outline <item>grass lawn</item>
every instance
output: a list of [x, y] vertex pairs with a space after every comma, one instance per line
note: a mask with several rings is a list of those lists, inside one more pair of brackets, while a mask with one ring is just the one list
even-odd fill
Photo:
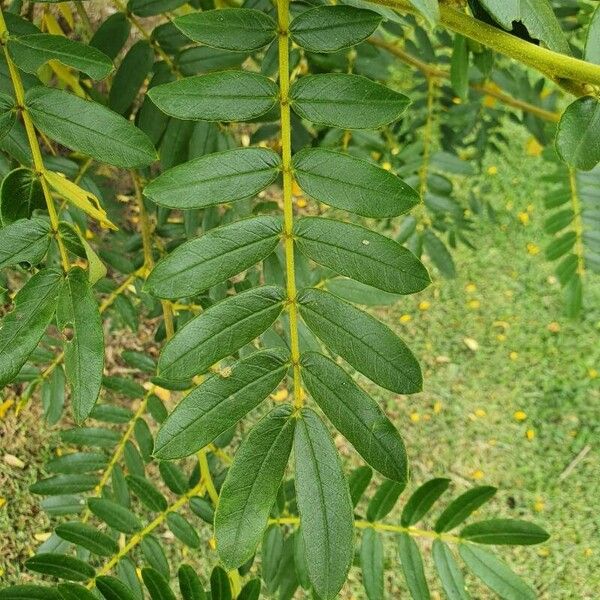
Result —
[[[489, 199], [498, 211], [499, 224], [480, 220], [473, 238], [477, 252], [462, 248], [455, 254], [459, 275], [454, 281], [437, 281], [428, 290], [395, 306], [377, 311], [410, 345], [424, 365], [425, 392], [402, 399], [369, 386], [404, 433], [412, 463], [414, 486], [433, 476], [450, 476], [455, 494], [474, 484], [496, 485], [500, 490], [495, 500], [479, 512], [479, 517], [505, 516], [533, 520], [545, 527], [553, 537], [545, 545], [513, 551], [500, 549], [499, 554], [540, 591], [540, 597], [553, 600], [596, 599], [600, 588], [600, 519], [598, 512], [600, 462], [597, 449], [600, 421], [600, 281], [588, 278], [583, 319], [573, 322], [563, 318], [561, 290], [541, 252], [534, 251], [544, 246], [542, 197], [545, 189], [533, 178], [540, 161], [534, 157], [523, 158], [518, 150], [510, 163], [503, 159], [487, 165], [496, 167]], [[35, 536], [49, 531], [48, 522], [26, 490], [56, 443], [56, 435], [45, 432], [36, 407], [30, 405], [18, 419], [10, 411], [0, 423], [3, 459], [0, 463], [0, 495], [7, 501], [0, 511], [0, 572], [6, 572], [2, 584], [16, 581], [19, 561], [23, 561], [37, 544]], [[407, 597], [392, 543], [386, 549], [389, 562], [387, 587], [390, 598]], [[365, 598], [355, 573], [343, 597]], [[471, 586], [474, 598], [492, 598], [492, 594], [475, 584]], [[434, 597], [441, 598], [438, 585], [431, 577]], [[430, 557], [426, 551], [427, 572], [432, 573]], [[17, 466], [8, 453], [24, 463]]]

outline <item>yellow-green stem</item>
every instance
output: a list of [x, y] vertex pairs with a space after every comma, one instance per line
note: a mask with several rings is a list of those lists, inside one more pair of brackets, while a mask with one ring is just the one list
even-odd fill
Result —
[[50, 189], [43, 175], [44, 171], [44, 163], [35, 128], [25, 104], [25, 92], [21, 77], [11, 58], [6, 44], [8, 32], [2, 9], [0, 7], [0, 38], [3, 48], [5, 58], [14, 90], [16, 103], [21, 112], [32, 156], [33, 166], [41, 185], [50, 221], [52, 232], [57, 241], [63, 270], [67, 272], [70, 268], [70, 263], [67, 252], [59, 233], [59, 219]]
[[280, 114], [281, 122], [281, 142], [283, 193], [284, 228], [283, 237], [285, 253], [287, 303], [289, 319], [290, 348], [293, 372], [294, 407], [298, 408], [303, 405], [303, 397], [301, 385], [297, 301], [297, 291], [295, 277], [293, 230], [294, 224], [292, 165], [291, 130], [289, 95], [290, 84], [289, 61], [289, 0], [277, 0], [277, 7], [279, 35], [278, 43], [279, 57]]
[[569, 167], [569, 177], [571, 196], [571, 204], [574, 216], [573, 223], [573, 228], [576, 235], [575, 242], [575, 254], [577, 258], [577, 272], [582, 279], [585, 272], [585, 252], [583, 240], [584, 232], [582, 213], [582, 209], [579, 195], [577, 179], [577, 173], [575, 169]]

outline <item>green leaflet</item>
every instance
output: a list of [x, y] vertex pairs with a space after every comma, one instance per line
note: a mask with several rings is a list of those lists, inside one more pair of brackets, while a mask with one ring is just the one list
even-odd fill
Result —
[[46, 209], [45, 200], [39, 177], [30, 168], [19, 167], [9, 172], [2, 181], [0, 188], [0, 217], [3, 224], [7, 225], [23, 218], [27, 219], [31, 218], [35, 209]]
[[136, 595], [121, 580], [111, 576], [99, 576], [95, 581], [97, 588], [106, 600], [137, 600]]
[[360, 551], [360, 564], [362, 571], [362, 580], [368, 600], [384, 600], [384, 559], [383, 544], [380, 536], [373, 528], [366, 528], [363, 533]]
[[600, 6], [597, 6], [593, 14], [588, 27], [584, 55], [584, 59], [589, 62], [600, 64]]
[[87, 563], [74, 557], [68, 556], [63, 554], [41, 553], [26, 560], [25, 565], [27, 569], [43, 574], [52, 576], [72, 581], [85, 581], [95, 576], [95, 569]]
[[110, 448], [119, 442], [121, 437], [117, 431], [102, 428], [82, 427], [78, 427], [67, 430], [60, 431], [60, 435], [63, 442], [85, 446], [93, 446]]
[[590, 96], [586, 96], [577, 99], [567, 107], [562, 116], [556, 133], [556, 149], [562, 160], [574, 168], [586, 171], [592, 170], [600, 160], [600, 101]]
[[62, 600], [97, 600], [97, 596], [90, 592], [87, 588], [80, 584], [72, 583], [63, 583], [58, 585], [58, 589]]
[[401, 524], [406, 527], [415, 524], [423, 518], [438, 499], [448, 488], [450, 484], [450, 480], [445, 478], [435, 478], [428, 481], [415, 490], [408, 500], [404, 507], [401, 518]]
[[35, 274], [14, 297], [14, 308], [2, 319], [0, 331], [0, 388], [15, 378], [31, 353], [35, 350], [54, 314], [62, 281], [61, 273], [47, 268]]
[[170, 459], [188, 456], [210, 443], [219, 435], [237, 423], [240, 419], [264, 400], [279, 384], [289, 368], [287, 351], [273, 349], [256, 352], [235, 364], [226, 378], [216, 375], [212, 376], [186, 396], [176, 407], [162, 425], [156, 437], [154, 455], [161, 459]]
[[324, 289], [345, 300], [352, 303], [368, 306], [382, 306], [396, 304], [401, 298], [401, 296], [384, 292], [378, 289], [347, 278], [337, 277], [325, 280]]
[[173, 117], [185, 120], [230, 121], [243, 121], [255, 118], [267, 112], [275, 106], [279, 93], [277, 85], [270, 79], [262, 75], [246, 71], [223, 71], [187, 78], [151, 88], [148, 92], [148, 96], [160, 110]]
[[30, 486], [31, 493], [42, 495], [55, 495], [72, 494], [92, 490], [98, 483], [99, 479], [96, 475], [82, 474], [60, 474], [39, 480]]
[[402, 340], [380, 321], [329, 293], [318, 289], [306, 289], [301, 291], [298, 298], [300, 313], [309, 327], [323, 342], [355, 368], [380, 386], [395, 392], [407, 394], [419, 392], [422, 387], [422, 377], [420, 367], [417, 360]]
[[140, 547], [142, 553], [149, 566], [153, 568], [166, 577], [170, 577], [170, 569], [168, 561], [160, 541], [155, 537], [151, 535], [148, 535], [141, 540]]
[[101, 388], [104, 363], [104, 339], [100, 314], [86, 272], [79, 267], [75, 267], [68, 273], [61, 291], [57, 308], [57, 325], [62, 331], [65, 338], [65, 372], [71, 388], [71, 406], [75, 420], [79, 425], [88, 417], [96, 402]]
[[13, 97], [3, 93], [0, 93], [0, 140], [6, 136], [11, 130], [16, 120], [16, 106]]
[[364, 465], [355, 469], [351, 474], [349, 478], [349, 486], [352, 503], [355, 509], [371, 481], [373, 474], [373, 470], [368, 466]]
[[54, 425], [59, 421], [63, 413], [65, 397], [65, 378], [64, 371], [61, 365], [57, 365], [50, 376], [43, 381], [41, 388], [41, 393], [42, 405], [44, 408], [44, 418], [49, 425]]
[[232, 600], [232, 595], [230, 583], [227, 573], [222, 567], [216, 566], [213, 570], [210, 577], [211, 595], [211, 600]]
[[456, 34], [454, 38], [453, 50], [452, 54], [450, 75], [453, 88], [458, 97], [464, 100], [468, 98], [469, 82], [469, 55], [467, 39], [460, 35]]
[[339, 366], [324, 355], [313, 352], [306, 352], [301, 358], [303, 380], [309, 392], [332, 423], [353, 445], [365, 460], [386, 477], [404, 483], [408, 480], [408, 463], [404, 444], [397, 430], [372, 398], [356, 385], [351, 377]]
[[302, 190], [320, 202], [367, 217], [382, 218], [398, 216], [413, 208], [419, 201], [418, 193], [396, 176], [372, 163], [352, 156], [321, 148], [305, 148], [293, 156], [294, 176]]
[[16, 585], [0, 589], [0, 600], [64, 600], [58, 591], [58, 590], [46, 586], [26, 585]]
[[297, 80], [291, 87], [290, 98], [291, 106], [299, 116], [315, 123], [347, 129], [374, 129], [397, 120], [405, 111], [411, 101], [406, 96], [362, 76], [337, 73], [307, 75]]
[[57, 60], [66, 65], [85, 73], [94, 80], [101, 80], [108, 76], [113, 69], [113, 65], [111, 59], [98, 49], [70, 39], [64, 36], [41, 33], [37, 33], [8, 39], [8, 46], [9, 51], [16, 64], [23, 70], [29, 73], [36, 74], [39, 68], [50, 60]]
[[156, 570], [150, 567], [143, 568], [141, 573], [143, 581], [150, 595], [151, 600], [177, 600], [176, 597], [170, 588], [168, 581]]
[[55, 530], [56, 534], [61, 538], [88, 550], [93, 553], [100, 556], [110, 556], [118, 552], [119, 547], [116, 541], [106, 534], [99, 531], [93, 526], [80, 522], [69, 522], [58, 525]]
[[201, 542], [197, 532], [191, 524], [182, 516], [177, 513], [169, 513], [167, 516], [167, 524], [172, 533], [185, 545], [191, 548], [199, 548]]
[[108, 460], [104, 454], [98, 452], [94, 453], [75, 452], [63, 455], [59, 457], [49, 460], [45, 465], [45, 469], [53, 473], [76, 474], [97, 471], [106, 467]]
[[430, 595], [424, 571], [423, 562], [419, 548], [417, 544], [412, 537], [405, 533], [398, 535], [398, 542], [399, 554], [402, 568], [407, 585], [411, 595], [414, 600], [430, 600]]
[[527, 585], [502, 561], [492, 553], [471, 544], [459, 544], [459, 554], [471, 572], [504, 600], [533, 600], [537, 599], [537, 594]]
[[423, 243], [426, 251], [433, 263], [443, 276], [450, 279], [456, 277], [456, 270], [452, 256], [443, 241], [429, 228], [423, 233]]
[[542, 543], [550, 538], [548, 533], [538, 526], [532, 523], [526, 521], [511, 519], [491, 519], [470, 524], [463, 528], [460, 533], [460, 537], [475, 543], [483, 544], [510, 545], [533, 545]]
[[469, 597], [466, 591], [464, 579], [460, 569], [450, 549], [444, 542], [439, 539], [435, 539], [432, 548], [432, 553], [436, 569], [443, 588], [449, 600], [468, 600]]
[[158, 263], [146, 281], [145, 288], [152, 294], [160, 298], [174, 299], [194, 295], [215, 285], [249, 268], [265, 258], [273, 252], [279, 243], [282, 227], [281, 218], [268, 216], [260, 216], [239, 221], [210, 230], [200, 237], [185, 243], [178, 247]]
[[159, 490], [144, 477], [131, 475], [126, 476], [128, 486], [131, 490], [141, 501], [146, 507], [155, 512], [162, 512], [166, 510], [168, 505], [165, 497]]
[[193, 568], [190, 565], [184, 564], [179, 567], [178, 574], [178, 581], [181, 594], [183, 600], [206, 600], [206, 596], [201, 581]]
[[503, 27], [508, 30], [512, 30], [514, 22], [521, 22], [527, 29], [531, 37], [541, 41], [550, 49], [560, 53], [570, 55], [570, 48], [559, 22], [553, 11], [551, 4], [545, 0], [481, 0], [481, 3], [491, 16]]
[[254, 426], [243, 442], [236, 454], [221, 490], [215, 518], [215, 533], [218, 553], [224, 565], [230, 570], [242, 565], [254, 554], [267, 526], [268, 518], [274, 503], [285, 472], [292, 446], [296, 419], [290, 419], [293, 409], [289, 406], [281, 406], [275, 408]]
[[132, 534], [142, 529], [142, 524], [136, 515], [128, 509], [116, 502], [105, 498], [90, 498], [88, 501], [88, 506], [91, 512], [108, 525], [117, 531], [128, 534]]
[[438, 0], [409, 0], [411, 4], [421, 12], [426, 18], [431, 25], [436, 25], [439, 18], [439, 11]]
[[192, 40], [212, 47], [234, 51], [256, 51], [266, 46], [276, 37], [277, 25], [272, 17], [259, 10], [244, 8], [229, 8], [195, 12], [185, 15], [174, 20], [176, 27]]
[[303, 408], [296, 424], [294, 442], [296, 496], [302, 525], [301, 529], [306, 551], [306, 559], [309, 575], [315, 591], [322, 600], [330, 600], [336, 597], [346, 579], [354, 554], [353, 510], [347, 482], [344, 476], [337, 451], [329, 432], [316, 413], [309, 409]]
[[367, 509], [367, 519], [372, 522], [380, 521], [392, 511], [400, 495], [405, 490], [406, 483], [400, 483], [390, 480], [385, 480], [378, 488], [376, 492], [369, 502]]
[[356, 45], [371, 35], [382, 21], [381, 15], [369, 10], [343, 5], [321, 6], [303, 12], [290, 23], [290, 33], [294, 42], [310, 52], [333, 52]]
[[21, 219], [0, 229], [0, 268], [12, 267], [22, 262], [26, 262], [32, 265], [36, 265], [45, 257], [50, 241], [50, 224], [46, 218], [35, 218], [33, 219]]
[[284, 290], [276, 286], [264, 286], [251, 289], [226, 299], [212, 306], [184, 326], [166, 345], [160, 355], [158, 366], [159, 375], [168, 379], [184, 380], [204, 372], [220, 360], [234, 353], [269, 328], [282, 311], [285, 298]]
[[89, 46], [96, 48], [108, 56], [111, 60], [115, 59], [125, 44], [129, 36], [131, 28], [131, 24], [124, 12], [115, 12], [102, 22], [96, 30], [89, 43]]
[[245, 584], [240, 593], [237, 600], [259, 600], [261, 589], [261, 582], [259, 578], [255, 578], [250, 580]]
[[449, 531], [457, 526], [465, 520], [476, 510], [492, 498], [496, 494], [497, 488], [490, 486], [480, 486], [471, 489], [465, 492], [451, 502], [438, 518], [434, 527], [435, 531], [440, 532]]
[[338, 273], [391, 293], [408, 294], [419, 292], [429, 285], [430, 279], [426, 269], [412, 252], [397, 242], [361, 226], [327, 218], [317, 217], [303, 217], [295, 221], [294, 230], [297, 246], [304, 255], [318, 263], [329, 268]]
[[144, 194], [155, 203], [172, 208], [188, 209], [203, 208], [226, 202], [231, 202], [253, 196], [275, 181], [280, 171], [281, 159], [273, 150], [262, 148], [236, 148], [231, 150], [205, 155], [173, 168], [160, 175], [144, 189]]
[[101, 162], [124, 168], [142, 167], [150, 164], [156, 160], [156, 153], [148, 137], [129, 121], [100, 104], [82, 99], [65, 91], [41, 87], [36, 87], [29, 90], [26, 95], [26, 104], [35, 126], [51, 138], [72, 149], [83, 153]]

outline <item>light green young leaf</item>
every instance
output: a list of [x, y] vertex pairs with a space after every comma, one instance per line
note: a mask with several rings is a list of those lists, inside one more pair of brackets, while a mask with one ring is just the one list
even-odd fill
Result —
[[60, 524], [56, 527], [55, 532], [60, 538], [86, 549], [99, 556], [110, 556], [116, 553], [119, 548], [117, 542], [112, 538], [106, 534], [101, 532], [95, 527], [85, 523], [75, 521]]
[[398, 538], [400, 561], [409, 592], [414, 600], [430, 600], [430, 593], [425, 576], [422, 557], [418, 546], [412, 537], [405, 533], [401, 533]]
[[292, 86], [290, 94], [290, 102], [293, 109], [299, 116], [315, 123], [347, 129], [374, 129], [395, 121], [404, 113], [410, 102], [406, 96], [378, 83], [359, 75], [336, 73], [308, 75], [297, 80]]
[[372, 528], [366, 528], [363, 533], [360, 551], [360, 563], [362, 571], [362, 580], [368, 600], [384, 600], [384, 558], [383, 545], [380, 534]]
[[151, 182], [144, 190], [144, 194], [157, 204], [171, 208], [188, 209], [204, 208], [226, 202], [231, 202], [254, 196], [276, 180], [281, 168], [281, 159], [274, 151], [264, 148], [237, 148], [209, 154], [170, 169]]
[[244, 8], [227, 8], [195, 12], [176, 18], [173, 22], [179, 30], [190, 39], [208, 46], [233, 51], [256, 51], [266, 46], [277, 36], [277, 25], [273, 18], [259, 10]]
[[93, 295], [87, 274], [82, 268], [75, 267], [68, 274], [60, 294], [57, 310], [57, 324], [65, 337], [65, 371], [71, 390], [71, 406], [75, 420], [79, 425], [88, 417], [96, 402], [101, 387], [104, 364], [104, 340], [101, 320], [98, 305]]
[[466, 491], [450, 503], [438, 518], [434, 527], [435, 531], [440, 532], [449, 531], [457, 526], [465, 520], [476, 510], [491, 499], [495, 495], [497, 488], [490, 486], [479, 486]]
[[540, 527], [532, 523], [526, 521], [513, 519], [491, 519], [470, 524], [463, 528], [460, 533], [460, 537], [475, 543], [484, 544], [507, 545], [534, 545], [542, 543], [549, 539], [549, 534]]
[[366, 217], [383, 218], [398, 216], [413, 208], [419, 201], [419, 194], [395, 175], [370, 162], [348, 155], [322, 148], [305, 148], [293, 156], [294, 176], [302, 190], [320, 202]]
[[260, 403], [277, 387], [284, 377], [289, 367], [289, 356], [286, 351], [273, 349], [257, 352], [235, 364], [226, 378], [216, 374], [209, 378], [185, 397], [176, 407], [163, 423], [156, 437], [154, 453], [156, 457], [167, 460], [190, 455], [213, 441], [216, 437], [230, 428]]
[[274, 107], [277, 101], [279, 91], [277, 85], [270, 79], [260, 74], [246, 71], [224, 71], [191, 77], [151, 88], [147, 95], [161, 111], [169, 115], [184, 120], [229, 121], [246, 121], [262, 115]]
[[64, 146], [83, 153], [99, 161], [123, 168], [145, 167], [157, 159], [156, 153], [148, 137], [131, 122], [98, 103], [88, 101], [62, 90], [40, 87], [36, 87], [29, 90], [26, 95], [26, 105], [33, 121], [37, 128]]
[[215, 517], [215, 534], [219, 556], [224, 565], [229, 569], [234, 569], [242, 565], [252, 557], [266, 529], [269, 515], [277, 497], [277, 493], [282, 481], [291, 451], [296, 419], [291, 419], [292, 408], [288, 405], [275, 408], [254, 426], [239, 448], [222, 487]]
[[330, 600], [336, 597], [346, 579], [354, 553], [353, 510], [347, 482], [344, 476], [337, 451], [328, 430], [316, 413], [309, 409], [303, 408], [296, 425], [294, 444], [296, 496], [302, 525], [301, 530], [305, 546], [308, 572], [315, 591], [322, 600]]
[[320, 6], [303, 12], [291, 21], [290, 32], [293, 41], [306, 50], [321, 53], [333, 52], [356, 45], [371, 35], [377, 28], [382, 20], [381, 15], [372, 11], [345, 5], [335, 5], [331, 6]]
[[537, 594], [516, 575], [507, 565], [493, 554], [472, 544], [459, 544], [459, 554], [471, 572], [504, 600], [533, 600], [537, 599]]
[[355, 368], [380, 386], [395, 392], [406, 394], [419, 392], [422, 387], [422, 374], [417, 360], [402, 340], [398, 337], [385, 325], [370, 315], [339, 299], [330, 293], [316, 289], [306, 289], [300, 293], [298, 298], [300, 313], [311, 330], [334, 352], [339, 355]]
[[20, 219], [7, 226], [0, 228], [0, 268], [14, 267], [23, 261], [32, 265], [36, 265], [45, 257], [50, 241], [50, 227], [49, 220], [39, 217], [31, 219]]
[[556, 149], [562, 160], [574, 168], [586, 171], [592, 170], [600, 160], [600, 100], [590, 96], [585, 96], [578, 99], [568, 106], [561, 117], [556, 134]]
[[63, 554], [45, 553], [40, 553], [28, 559], [25, 563], [26, 568], [30, 570], [38, 573], [72, 581], [86, 581], [95, 576], [95, 569], [87, 563], [77, 558]]
[[302, 377], [308, 391], [335, 427], [347, 438], [366, 461], [386, 477], [393, 480], [406, 483], [408, 475], [408, 465], [405, 447], [399, 433], [375, 401], [354, 383], [353, 379], [339, 366], [326, 356], [313, 352], [306, 352], [301, 357]]
[[113, 64], [110, 58], [98, 49], [70, 39], [64, 36], [41, 33], [37, 33], [8, 39], [8, 49], [16, 64], [23, 70], [29, 73], [36, 74], [40, 67], [50, 60], [57, 60], [67, 66], [85, 73], [94, 80], [101, 80], [108, 76], [113, 69]]
[[439, 539], [433, 541], [432, 553], [436, 569], [443, 588], [449, 600], [468, 600], [469, 596], [466, 591], [464, 579], [460, 569], [449, 547]]
[[48, 269], [37, 272], [14, 297], [14, 308], [0, 321], [0, 388], [15, 378], [30, 355], [35, 349], [54, 315], [62, 282], [62, 277], [60, 273], [53, 270]]
[[274, 286], [264, 286], [251, 289], [226, 299], [212, 306], [184, 326], [165, 346], [160, 356], [158, 366], [159, 374], [168, 379], [185, 380], [205, 371], [220, 360], [234, 353], [269, 328], [282, 311], [285, 298], [284, 289]]
[[428, 481], [415, 490], [408, 500], [403, 510], [401, 518], [401, 524], [406, 527], [415, 524], [423, 518], [438, 499], [448, 488], [450, 484], [450, 480], [445, 478], [435, 478]]
[[294, 227], [295, 241], [300, 251], [314, 261], [340, 274], [388, 292], [400, 294], [412, 294], [420, 291], [429, 285], [430, 279], [426, 269], [412, 252], [397, 242], [361, 226], [327, 218], [317, 217], [305, 217], [296, 220]]

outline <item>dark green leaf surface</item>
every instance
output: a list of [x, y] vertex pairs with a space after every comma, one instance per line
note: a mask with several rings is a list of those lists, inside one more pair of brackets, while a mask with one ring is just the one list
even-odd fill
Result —
[[190, 39], [208, 46], [233, 51], [256, 51], [267, 45], [275, 38], [277, 31], [277, 24], [270, 16], [259, 10], [244, 8], [229, 8], [190, 13], [174, 20], [174, 24]]
[[127, 6], [127, 9], [137, 16], [144, 17], [148, 17], [161, 14], [165, 12], [174, 10], [186, 3], [186, 0], [130, 0]]
[[449, 547], [439, 539], [433, 541], [432, 554], [435, 566], [442, 586], [449, 600], [468, 600], [469, 597], [465, 589], [465, 582], [461, 571]]
[[434, 478], [421, 485], [410, 497], [404, 507], [401, 518], [401, 524], [406, 527], [415, 524], [423, 518], [438, 499], [448, 488], [450, 484], [450, 480], [445, 478]]
[[93, 526], [80, 522], [69, 522], [58, 525], [55, 530], [56, 534], [61, 538], [88, 550], [91, 552], [100, 556], [110, 556], [116, 553], [119, 548], [117, 542], [109, 536], [99, 531]]
[[148, 566], [142, 569], [141, 575], [145, 585], [150, 595], [151, 600], [177, 600], [176, 597], [170, 588], [168, 581], [157, 571]]
[[281, 158], [270, 149], [260, 148], [237, 148], [222, 152], [206, 155], [169, 170], [158, 177], [145, 188], [144, 194], [158, 205], [174, 208], [186, 209], [203, 208], [226, 202], [232, 202], [253, 196], [275, 181], [280, 170]]
[[600, 160], [600, 101], [590, 96], [585, 96], [576, 100], [568, 106], [561, 118], [556, 135], [556, 147], [561, 159], [574, 168], [586, 171], [592, 170]]
[[470, 515], [493, 497], [497, 490], [494, 486], [479, 486], [471, 489], [465, 492], [451, 502], [438, 518], [434, 527], [435, 531], [440, 532], [449, 531], [457, 526], [467, 519]]
[[36, 87], [27, 92], [26, 103], [32, 119], [36, 127], [53, 139], [73, 150], [79, 151], [99, 161], [125, 168], [139, 167], [148, 165], [156, 160], [156, 153], [148, 137], [129, 121], [100, 104], [84, 100], [65, 91], [50, 88]]
[[6, 136], [11, 130], [16, 120], [16, 108], [14, 100], [11, 96], [0, 92], [0, 140]]
[[422, 557], [418, 546], [412, 537], [405, 533], [401, 533], [398, 538], [398, 542], [399, 554], [403, 573], [410, 593], [413, 600], [429, 600], [430, 596], [429, 590], [425, 576]]
[[182, 543], [191, 548], [199, 548], [201, 541], [195, 529], [184, 517], [177, 513], [169, 513], [167, 516], [167, 525], [176, 538], [179, 539]]
[[137, 516], [129, 510], [116, 502], [103, 498], [89, 498], [88, 505], [91, 512], [114, 529], [123, 533], [132, 534], [141, 529], [142, 525]]
[[131, 26], [126, 14], [122, 12], [115, 12], [102, 22], [96, 30], [89, 43], [90, 46], [96, 48], [108, 56], [111, 60], [115, 59], [125, 44], [130, 34]]
[[430, 279], [426, 269], [412, 252], [397, 242], [361, 226], [327, 218], [317, 217], [304, 217], [295, 221], [294, 231], [297, 245], [301, 252], [314, 261], [340, 274], [385, 291], [400, 294], [412, 294], [420, 291], [429, 285]]
[[111, 59], [98, 49], [70, 39], [62, 35], [39, 33], [11, 38], [8, 42], [9, 52], [18, 66], [26, 72], [35, 74], [42, 65], [51, 60], [57, 60], [66, 65], [85, 73], [95, 80], [101, 80], [108, 76], [113, 69], [113, 65]]
[[249, 268], [265, 258], [273, 252], [279, 243], [282, 227], [281, 218], [266, 216], [258, 216], [209, 230], [202, 236], [181, 245], [159, 262], [151, 273], [146, 283], [146, 289], [152, 294], [158, 297], [171, 299], [194, 295], [215, 285]]
[[68, 556], [63, 554], [41, 553], [26, 560], [25, 565], [29, 570], [71, 581], [85, 581], [95, 575], [95, 569], [87, 563], [74, 557]]
[[146, 507], [155, 512], [162, 512], [166, 510], [168, 505], [167, 501], [163, 494], [152, 484], [144, 477], [129, 475], [126, 478], [128, 486], [131, 490], [141, 501]]
[[63, 455], [46, 462], [45, 467], [48, 471], [55, 473], [74, 474], [80, 474], [103, 469], [107, 466], [108, 459], [103, 453], [92, 453], [76, 452]]
[[356, 507], [370, 483], [373, 475], [373, 471], [369, 466], [363, 465], [363, 466], [356, 468], [351, 474], [349, 478], [349, 488], [353, 506]]
[[509, 545], [533, 545], [543, 543], [549, 539], [548, 533], [538, 526], [532, 523], [525, 521], [513, 519], [491, 519], [470, 524], [461, 530], [460, 537], [475, 543], [484, 544]]
[[69, 272], [62, 288], [57, 307], [57, 324], [66, 337], [64, 350], [65, 354], [64, 361], [66, 375], [70, 385], [72, 411], [76, 422], [80, 424], [88, 417], [96, 402], [101, 388], [104, 363], [104, 340], [100, 313], [85, 271], [76, 266]]
[[60, 272], [47, 269], [37, 273], [24, 285], [14, 298], [14, 308], [2, 319], [0, 331], [0, 388], [15, 378], [31, 353], [35, 350], [54, 314], [62, 279]]
[[266, 529], [269, 515], [274, 503], [285, 471], [292, 446], [296, 419], [290, 419], [292, 411], [290, 406], [282, 406], [274, 409], [263, 418], [249, 433], [238, 450], [222, 487], [215, 518], [215, 533], [218, 553], [224, 565], [230, 569], [239, 567], [252, 557]]
[[95, 581], [98, 590], [106, 600], [137, 600], [136, 596], [128, 586], [119, 579], [112, 576], [99, 576]]
[[310, 579], [318, 596], [324, 600], [335, 598], [346, 579], [354, 553], [353, 511], [347, 482], [344, 476], [335, 446], [327, 429], [315, 412], [304, 408], [296, 424], [294, 446], [296, 494], [302, 525], [301, 529], [306, 549], [306, 558]]
[[80, 474], [61, 474], [39, 480], [30, 486], [30, 491], [35, 494], [46, 495], [53, 495], [72, 494], [80, 492], [92, 490], [97, 484], [99, 480], [96, 475]]
[[178, 574], [179, 589], [180, 589], [182, 600], [206, 600], [206, 595], [202, 584], [194, 569], [190, 565], [184, 564], [179, 567]]
[[384, 600], [384, 558], [383, 543], [379, 534], [373, 528], [366, 528], [363, 533], [360, 551], [360, 564], [362, 571], [362, 580], [368, 600]]
[[272, 349], [257, 352], [237, 363], [226, 378], [216, 375], [208, 379], [184, 398], [164, 422], [156, 437], [155, 455], [163, 460], [188, 456], [213, 441], [217, 436], [226, 431], [270, 394], [282, 380], [288, 369], [288, 356], [285, 351]]
[[402, 340], [398, 337], [385, 325], [371, 316], [327, 292], [316, 289], [308, 289], [301, 292], [298, 298], [300, 313], [311, 330], [330, 348], [356, 369], [379, 385], [394, 392], [408, 394], [420, 391], [422, 387], [422, 374], [417, 360]]
[[47, 586], [25, 585], [15, 585], [0, 590], [0, 600], [62, 600], [58, 590]]
[[362, 76], [338, 73], [329, 73], [316, 75], [308, 75], [299, 79], [292, 85], [290, 99], [293, 110], [301, 117], [314, 123], [347, 129], [375, 129], [396, 120], [404, 113], [410, 102], [406, 96]]
[[385, 480], [378, 488], [368, 504], [367, 511], [367, 519], [372, 522], [380, 521], [392, 511], [400, 495], [405, 489], [406, 483], [400, 483], [390, 480]]
[[93, 446], [110, 448], [118, 443], [121, 438], [119, 432], [107, 429], [95, 427], [79, 427], [66, 430], [62, 430], [60, 435], [63, 442], [85, 446]]
[[98, 597], [81, 584], [69, 583], [64, 583], [58, 585], [58, 590], [63, 600], [97, 600]]
[[381, 15], [369, 10], [343, 5], [321, 6], [303, 12], [293, 20], [290, 26], [290, 33], [294, 41], [303, 48], [311, 52], [334, 52], [357, 44], [371, 35], [382, 21]]
[[393, 174], [368, 161], [323, 148], [305, 148], [293, 156], [294, 176], [302, 190], [320, 202], [367, 217], [382, 218], [398, 216], [408, 211], [420, 201], [416, 191]]
[[408, 475], [408, 463], [404, 444], [397, 430], [374, 400], [354, 383], [353, 379], [339, 366], [326, 356], [313, 352], [303, 353], [301, 360], [303, 380], [310, 394], [333, 424], [353, 445], [365, 460], [387, 478], [406, 483]]
[[23, 261], [35, 266], [42, 260], [46, 253], [50, 242], [50, 225], [48, 220], [44, 218], [36, 218], [32, 219], [21, 219], [0, 229], [0, 268], [14, 267]]
[[230, 583], [226, 572], [222, 567], [218, 566], [213, 569], [210, 577], [211, 591], [211, 596], [212, 600], [231, 600], [232, 596]]
[[228, 121], [242, 121], [252, 119], [265, 113], [275, 106], [278, 95], [278, 88], [272, 80], [260, 74], [246, 71], [222, 71], [199, 76], [189, 77], [181, 80], [151, 88], [147, 96], [155, 103], [158, 108], [170, 116], [185, 120]]
[[282, 311], [285, 294], [282, 288], [274, 286], [262, 286], [230, 297], [214, 305], [185, 325], [167, 344], [160, 355], [158, 367], [160, 375], [168, 379], [185, 380], [205, 371], [220, 360], [232, 354], [267, 330]]
[[459, 544], [459, 554], [471, 572], [504, 600], [533, 600], [537, 599], [537, 594], [527, 585], [502, 561], [492, 553], [471, 544]]
[[19, 167], [9, 172], [4, 178], [0, 187], [0, 212], [1, 220], [4, 226], [8, 225], [21, 219], [30, 219], [35, 209], [46, 209], [45, 200], [39, 177], [30, 168]]

